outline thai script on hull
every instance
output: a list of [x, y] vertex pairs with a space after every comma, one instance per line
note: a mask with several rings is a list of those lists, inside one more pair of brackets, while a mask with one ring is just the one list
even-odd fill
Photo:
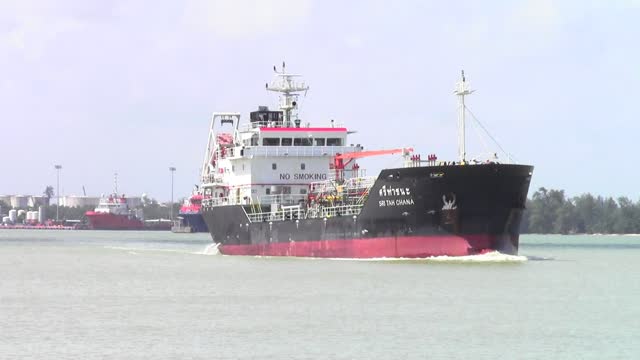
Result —
[[387, 187], [385, 184], [379, 191], [379, 196], [381, 197], [396, 196], [410, 196], [411, 192], [409, 187], [404, 188], [396, 187]]

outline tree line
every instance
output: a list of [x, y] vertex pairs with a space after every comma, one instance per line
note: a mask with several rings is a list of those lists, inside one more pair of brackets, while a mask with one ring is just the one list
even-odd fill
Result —
[[[548, 189], [541, 187], [528, 199], [521, 225], [521, 233], [560, 234], [619, 234], [640, 233], [640, 201], [635, 202], [624, 196], [618, 198], [595, 196], [589, 193], [573, 197], [566, 197], [564, 190]], [[169, 218], [170, 214], [169, 207], [152, 199], [144, 199], [142, 207], [145, 219]], [[61, 206], [59, 210], [59, 219], [83, 219], [86, 211], [93, 210], [93, 207], [72, 208]], [[55, 220], [56, 214], [56, 205], [45, 206], [46, 218]], [[0, 202], [0, 208], [4, 214], [11, 208], [9, 204]], [[176, 216], [180, 206], [180, 202], [175, 202], [173, 215]], [[52, 198], [52, 189], [46, 189], [45, 194]]]
[[590, 193], [568, 198], [563, 190], [547, 189], [541, 186], [528, 200], [521, 227], [521, 233], [562, 234], [619, 234], [640, 233], [640, 201], [635, 202], [628, 198], [623, 196], [615, 199], [611, 197], [594, 196]]

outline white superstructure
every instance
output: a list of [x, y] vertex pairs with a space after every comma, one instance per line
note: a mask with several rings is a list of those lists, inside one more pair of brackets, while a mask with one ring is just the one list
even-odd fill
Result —
[[111, 196], [101, 198], [98, 205], [95, 209], [95, 213], [108, 213], [116, 215], [129, 215], [129, 209], [124, 195], [120, 197], [116, 194], [109, 195]]
[[[207, 145], [202, 168], [202, 189], [206, 205], [237, 204], [247, 205], [260, 204], [295, 204], [306, 199], [310, 183], [327, 180], [334, 175], [328, 170], [332, 168], [335, 155], [362, 151], [362, 146], [347, 143], [348, 130], [331, 120], [321, 125], [313, 125], [309, 122], [303, 122], [298, 115], [298, 96], [309, 89], [307, 85], [295, 80], [300, 76], [287, 73], [283, 64], [282, 71], [276, 71], [275, 81], [265, 86], [268, 91], [280, 92], [279, 110], [273, 111], [261, 105], [257, 111], [251, 112], [248, 123], [240, 124], [241, 115], [237, 113], [213, 113], [211, 121]], [[358, 172], [358, 167], [355, 161], [345, 171], [345, 178], [351, 177], [353, 172]]]

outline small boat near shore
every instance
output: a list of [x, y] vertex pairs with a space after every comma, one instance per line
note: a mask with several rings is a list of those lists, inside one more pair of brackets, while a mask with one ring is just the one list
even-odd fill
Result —
[[106, 197], [101, 198], [97, 207], [93, 211], [89, 211], [85, 214], [88, 220], [90, 229], [99, 230], [144, 230], [144, 225], [141, 209], [133, 210], [129, 208], [125, 194], [119, 195], [114, 193]]
[[179, 233], [207, 232], [208, 230], [201, 213], [203, 195], [197, 188], [190, 197], [185, 200], [179, 210], [178, 217], [171, 229], [172, 232]]

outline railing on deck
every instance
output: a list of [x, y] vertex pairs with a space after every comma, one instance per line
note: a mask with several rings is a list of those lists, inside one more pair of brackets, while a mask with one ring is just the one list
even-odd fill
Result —
[[221, 174], [208, 174], [210, 175], [203, 176], [201, 180], [201, 183], [206, 184], [222, 184], [223, 180]]
[[297, 205], [303, 203], [307, 200], [307, 194], [275, 194], [273, 195], [264, 195], [259, 198], [258, 204], [263, 205], [279, 204], [284, 206], [293, 205]]
[[[293, 220], [313, 218], [325, 218], [339, 216], [356, 216], [360, 213], [371, 188], [376, 181], [376, 177], [355, 177], [339, 181], [331, 180], [310, 183], [310, 194], [273, 194], [260, 196], [256, 199], [234, 196], [229, 197], [205, 198], [202, 203], [204, 208], [229, 205], [243, 205], [251, 222], [277, 221]], [[263, 211], [266, 207], [271, 209], [268, 211]]]
[[249, 156], [279, 156], [305, 157], [316, 156], [334, 156], [339, 153], [348, 153], [358, 151], [360, 148], [356, 146], [316, 146], [313, 145], [309, 146], [261, 146], [245, 147], [242, 155], [246, 157]]
[[231, 203], [231, 202], [230, 198], [226, 197], [218, 197], [214, 198], [206, 198], [202, 200], [202, 206], [207, 208], [226, 205], [235, 205], [235, 203]]
[[[284, 122], [271, 122], [265, 121], [263, 122], [254, 122], [242, 124], [238, 127], [240, 132], [247, 131], [264, 127], [267, 128], [290, 128], [294, 126], [293, 122], [286, 127]], [[300, 129], [313, 128], [343, 128], [346, 126], [342, 123], [337, 123], [333, 123], [325, 124], [317, 124], [313, 127], [310, 123], [308, 124], [301, 124], [304, 125], [300, 127]]]
[[202, 206], [207, 207], [212, 207], [230, 205], [250, 205], [254, 206], [258, 204], [258, 208], [265, 205], [277, 204], [284, 206], [298, 205], [305, 202], [307, 199], [307, 194], [276, 194], [272, 195], [264, 195], [259, 198], [259, 201], [252, 202], [242, 197], [241, 198], [234, 196], [227, 197], [207, 198], [203, 199]]
[[[334, 193], [339, 196], [353, 196], [367, 190], [372, 187], [376, 180], [376, 177], [357, 177], [345, 179], [342, 184], [335, 181], [329, 181], [311, 182], [310, 187], [311, 193], [320, 194]], [[335, 180], [335, 173], [329, 173], [329, 180]], [[365, 171], [361, 169], [357, 171], [364, 172]]]
[[291, 220], [292, 221], [303, 219], [326, 218], [345, 216], [356, 216], [360, 214], [363, 206], [361, 203], [357, 205], [344, 205], [325, 207], [310, 208], [305, 212], [303, 208], [299, 205], [291, 206], [284, 206], [275, 211], [252, 213], [247, 213], [248, 218], [252, 222], [283, 221]]
[[307, 213], [307, 218], [326, 218], [340, 216], [352, 216], [360, 214], [363, 206], [362, 204], [354, 204], [352, 205], [324, 206], [323, 207], [313, 208], [309, 209]]
[[264, 212], [252, 213], [246, 213], [251, 222], [279, 221], [292, 220], [304, 219], [306, 217], [306, 213], [300, 205], [293, 205], [291, 206], [284, 206], [280, 207], [277, 211]]

